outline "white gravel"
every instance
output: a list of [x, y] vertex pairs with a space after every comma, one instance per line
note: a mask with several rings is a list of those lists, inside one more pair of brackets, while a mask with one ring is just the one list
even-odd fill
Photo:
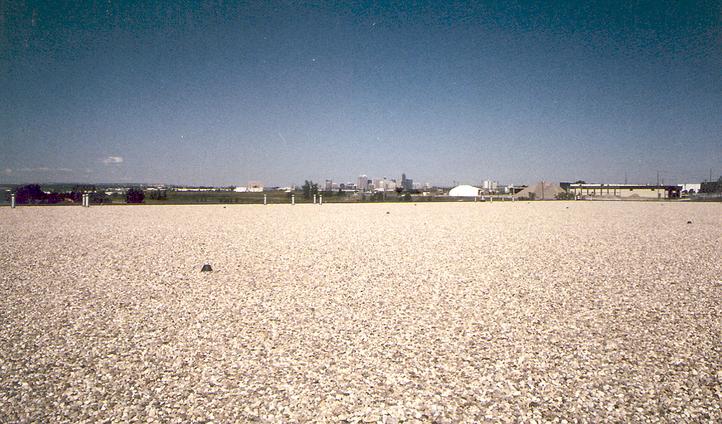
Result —
[[[496, 202], [488, 203], [225, 206], [47, 207], [0, 208], [0, 422], [115, 421], [414, 422], [549, 421], [722, 421], [722, 204], [603, 202]], [[199, 272], [205, 261], [212, 263], [214, 273]]]

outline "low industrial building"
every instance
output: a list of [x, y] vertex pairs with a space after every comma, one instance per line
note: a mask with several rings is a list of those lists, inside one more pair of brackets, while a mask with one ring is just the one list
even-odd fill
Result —
[[574, 183], [569, 185], [569, 192], [574, 195], [580, 198], [608, 198], [631, 199], [645, 199], [649, 200], [656, 199], [661, 199], [678, 198], [682, 187], [675, 185], [650, 185], [628, 184], [606, 184]]
[[561, 185], [551, 182], [545, 181], [541, 181], [537, 183], [527, 187], [515, 194], [519, 199], [540, 200], [552, 200], [556, 199], [558, 195], [565, 192], [560, 186]]
[[258, 181], [249, 181], [247, 188], [248, 193], [249, 192], [263, 192], [264, 190], [264, 186], [262, 182]]
[[684, 193], [694, 194], [695, 193], [699, 193], [701, 189], [701, 183], [683, 183], [685, 184], [681, 184], [681, 191]]

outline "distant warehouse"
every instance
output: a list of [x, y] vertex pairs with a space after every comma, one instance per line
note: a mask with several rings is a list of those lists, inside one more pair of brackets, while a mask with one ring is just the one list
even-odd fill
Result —
[[574, 183], [569, 185], [569, 192], [572, 194], [581, 198], [611, 198], [634, 199], [661, 199], [678, 198], [682, 187], [675, 185], [649, 185], [627, 184], [598, 184]]

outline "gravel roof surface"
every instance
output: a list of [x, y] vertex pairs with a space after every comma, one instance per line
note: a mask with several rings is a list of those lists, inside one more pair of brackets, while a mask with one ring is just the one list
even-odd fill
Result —
[[[496, 202], [482, 203], [227, 206], [41, 207], [0, 208], [0, 421], [267, 421], [434, 422], [527, 421], [722, 421], [722, 204], [635, 202]], [[214, 272], [199, 272], [206, 260]]]

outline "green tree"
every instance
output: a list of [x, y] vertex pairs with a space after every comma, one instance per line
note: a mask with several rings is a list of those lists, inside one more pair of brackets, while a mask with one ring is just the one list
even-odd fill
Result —
[[145, 195], [142, 189], [138, 187], [131, 187], [126, 193], [126, 203], [132, 204], [136, 204], [143, 203]]
[[319, 191], [318, 190], [318, 184], [308, 180], [305, 180], [305, 181], [302, 187], [303, 195], [304, 199], [310, 199], [313, 195], [317, 195]]
[[89, 201], [93, 204], [97, 204], [112, 203], [112, 200], [109, 195], [108, 195], [104, 192], [99, 192], [95, 191], [95, 192], [90, 193]]
[[62, 202], [63, 200], [63, 195], [59, 193], [55, 192], [52, 192], [46, 196], [45, 201], [46, 203], [51, 204], [57, 204]]
[[151, 200], [167, 200], [167, 190], [152, 190], [149, 195]]
[[89, 192], [94, 193], [96, 192], [96, 187], [93, 185], [75, 185], [71, 190], [68, 196], [71, 199], [75, 202], [81, 202], [83, 193]]
[[18, 187], [15, 191], [16, 199], [16, 204], [38, 203], [42, 201], [46, 198], [46, 195], [38, 184], [31, 184]]

